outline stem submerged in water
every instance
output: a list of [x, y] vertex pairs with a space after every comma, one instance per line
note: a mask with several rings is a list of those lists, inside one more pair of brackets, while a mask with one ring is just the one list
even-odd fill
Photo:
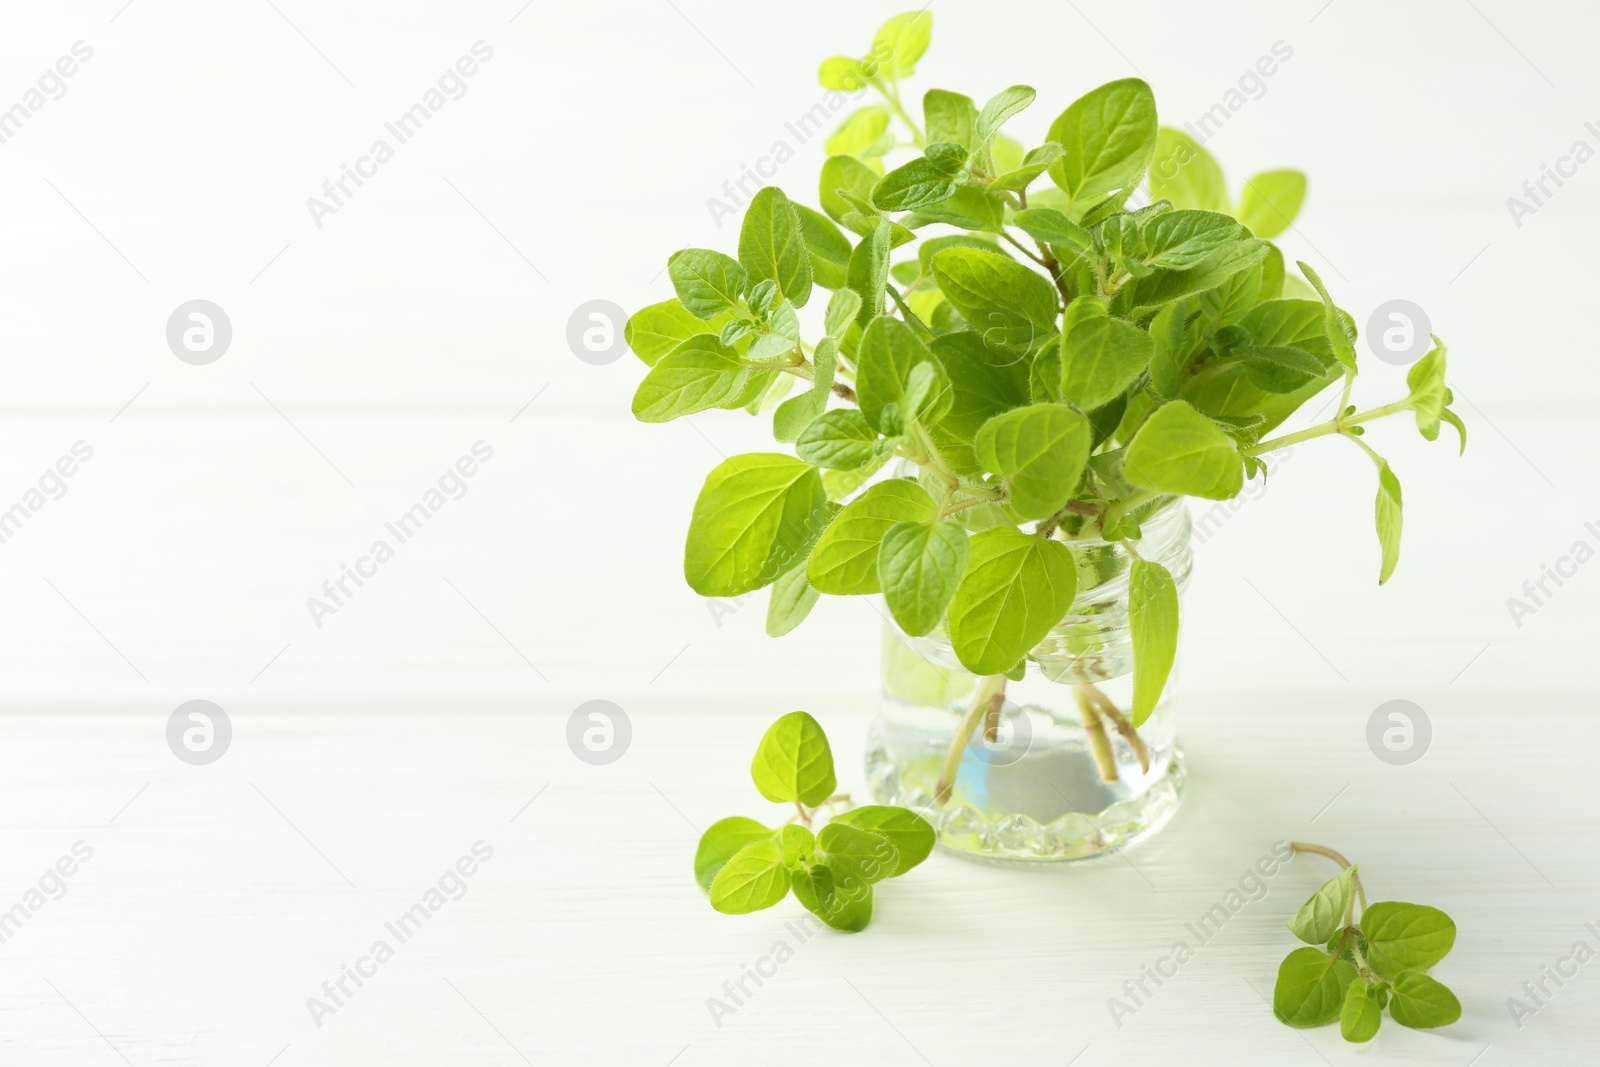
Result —
[[1091, 750], [1103, 781], [1110, 782], [1119, 781], [1120, 777], [1114, 755], [1097, 702], [1089, 691], [1100, 692], [1088, 683], [1081, 683], [1075, 686], [1075, 694]]
[[[1001, 674], [983, 677], [974, 692], [972, 704], [958, 725], [947, 750], [935, 791], [935, 802], [941, 804], [947, 801], [952, 793], [962, 754], [980, 721], [992, 720], [997, 731], [999, 713], [1004, 704], [1006, 677]], [[995, 735], [989, 734], [992, 741]]]

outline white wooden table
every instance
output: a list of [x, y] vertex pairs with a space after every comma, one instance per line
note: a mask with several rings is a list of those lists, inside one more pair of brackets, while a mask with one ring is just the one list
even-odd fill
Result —
[[[843, 785], [860, 795], [862, 738], [875, 701], [878, 617], [861, 603], [829, 602], [783, 642], [763, 636], [764, 595], [708, 606], [681, 582], [681, 537], [699, 481], [722, 454], [772, 447], [742, 416], [642, 427], [625, 414], [639, 367], [583, 363], [565, 344], [573, 311], [597, 298], [631, 308], [663, 298], [670, 249], [735, 245], [705, 205], [817, 103], [816, 60], [858, 46], [895, 6], [819, 0], [804, 15], [721, 0], [536, 4], [107, 3], [11, 6], [0, 21], [0, 110], [81, 39], [95, 54], [0, 150], [0, 513], [82, 442], [94, 453], [0, 548], [0, 1063], [35, 1065], [655, 1065], [1279, 1063], [1594, 1064], [1600, 963], [1587, 963], [1519, 1028], [1506, 1005], [1600, 928], [1596, 747], [1600, 564], [1581, 564], [1519, 624], [1506, 605], [1600, 527], [1593, 461], [1600, 367], [1591, 319], [1600, 171], [1587, 165], [1518, 226], [1505, 201], [1587, 131], [1600, 90], [1591, 12], [1504, 4], [1029, 4], [998, 23], [983, 5], [940, 4], [924, 82], [980, 95], [1024, 79], [1041, 92], [1015, 129], [1036, 144], [1060, 106], [1097, 83], [1142, 72], [1175, 125], [1206, 113], [1281, 39], [1294, 55], [1210, 140], [1233, 184], [1266, 167], [1303, 166], [1313, 191], [1285, 252], [1313, 263], [1360, 319], [1397, 296], [1423, 304], [1444, 337], [1472, 441], [1465, 459], [1397, 424], [1372, 431], [1404, 483], [1407, 528], [1399, 573], [1379, 591], [1370, 464], [1337, 441], [1295, 450], [1265, 493], [1211, 519], [1185, 606], [1180, 724], [1191, 766], [1186, 805], [1167, 832], [1125, 855], [1029, 873], [942, 857], [883, 889], [863, 935], [797, 934], [798, 904], [739, 919], [714, 914], [690, 876], [697, 831], [729, 813], [778, 817], [745, 776], [753, 744], [775, 715], [805, 707], [831, 731]], [[1283, 838], [1323, 842], [1357, 859], [1375, 895], [1443, 906], [1459, 923], [1458, 947], [1436, 972], [1463, 1000], [1463, 1020], [1440, 1033], [1385, 1029], [1366, 1049], [1278, 1025], [1265, 1001], [1291, 939], [1283, 924], [1331, 867], [1296, 859], [1120, 1021], [1109, 1010]], [[480, 39], [495, 53], [417, 137], [320, 227], [305, 204]], [[481, 440], [494, 456], [319, 627], [306, 607]], [[202, 297], [232, 317], [232, 347], [207, 367], [178, 362], [163, 335], [173, 308]], [[596, 698], [626, 709], [633, 740], [617, 762], [591, 767], [566, 747], [567, 716]], [[222, 706], [234, 733], [220, 760], [193, 767], [167, 749], [168, 716], [195, 698]], [[1382, 763], [1365, 740], [1373, 710], [1399, 698], [1426, 709], [1433, 738], [1413, 765]], [[808, 200], [823, 150], [802, 142], [774, 180]], [[1373, 364], [1357, 397], [1381, 403], [1402, 388], [1403, 370]], [[388, 931], [444, 878], [446, 891], [403, 943]]]

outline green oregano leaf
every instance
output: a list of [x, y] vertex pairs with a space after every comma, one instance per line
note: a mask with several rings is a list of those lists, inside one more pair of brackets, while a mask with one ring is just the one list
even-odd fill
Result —
[[730, 457], [711, 472], [696, 502], [687, 537], [684, 568], [689, 586], [703, 596], [728, 597], [762, 588], [788, 568], [833, 513], [816, 469], [796, 458], [780, 454], [756, 453]]
[[1386, 992], [1357, 980], [1349, 984], [1341, 1010], [1341, 1033], [1345, 1040], [1354, 1043], [1363, 1043], [1371, 1040], [1381, 1028], [1382, 1010], [1387, 998]]
[[1177, 588], [1171, 573], [1161, 564], [1139, 558], [1132, 560], [1129, 578], [1129, 609], [1130, 631], [1134, 655], [1134, 688], [1131, 718], [1136, 727], [1143, 724], [1158, 704], [1176, 656], [1179, 628], [1179, 601]]
[[1273, 1011], [1279, 1020], [1291, 1026], [1305, 1028], [1325, 1025], [1340, 1017], [1346, 990], [1357, 977], [1356, 968], [1350, 963], [1336, 959], [1319, 948], [1303, 947], [1290, 952], [1280, 966], [1273, 994]]
[[751, 775], [758, 789], [767, 800], [780, 803], [795, 802], [811, 807], [819, 805], [836, 791], [836, 783], [832, 754], [826, 735], [815, 719], [806, 712], [798, 711], [782, 716], [766, 732], [759, 745], [751, 767]]
[[1436, 1028], [1456, 1022], [1461, 1016], [1461, 1004], [1450, 989], [1430, 976], [1413, 971], [1404, 971], [1394, 978], [1389, 994], [1389, 1011], [1394, 1020], [1401, 1025], [1416, 1029]]
[[1353, 864], [1323, 884], [1302, 906], [1287, 926], [1301, 940], [1313, 945], [1327, 944], [1343, 926], [1348, 910], [1356, 868]]
[[768, 840], [748, 843], [725, 865], [719, 870], [710, 888], [711, 902], [715, 910], [728, 914], [745, 914], [774, 906], [787, 895], [789, 888], [788, 872], [783, 863], [778, 843]]
[[906, 479], [895, 479], [874, 485], [844, 508], [823, 532], [811, 554], [808, 566], [808, 577], [813, 587], [830, 595], [861, 595], [879, 592], [878, 557], [883, 538], [897, 522], [931, 522], [936, 512], [935, 504], [927, 492], [914, 482]]
[[708, 320], [725, 312], [738, 310], [740, 296], [744, 290], [746, 279], [744, 268], [736, 261], [724, 254], [710, 250], [690, 248], [677, 252], [669, 260], [668, 273], [683, 307], [698, 318]]
[[757, 191], [746, 211], [739, 242], [739, 261], [751, 281], [772, 280], [779, 292], [797, 308], [804, 306], [809, 299], [813, 278], [810, 256], [798, 214], [780, 188], [769, 186]]
[[770, 637], [780, 637], [792, 631], [805, 619], [820, 598], [820, 593], [811, 586], [806, 576], [806, 560], [801, 560], [774, 582], [771, 591], [765, 628]]
[[949, 632], [954, 650], [962, 665], [976, 675], [993, 675], [1009, 670], [1046, 636], [1068, 611], [1076, 591], [1076, 567], [1071, 551], [1060, 542], [1026, 534], [1013, 527], [999, 527], [976, 534], [971, 540], [968, 563], [948, 612]]
[[1379, 486], [1375, 506], [1376, 527], [1382, 551], [1379, 585], [1384, 584], [1392, 574], [1398, 562], [1403, 521], [1401, 485], [1386, 460], [1379, 464]]
[[1144, 423], [1129, 446], [1122, 471], [1132, 483], [1148, 490], [1220, 500], [1236, 496], [1243, 485], [1243, 460], [1233, 440], [1213, 422], [1184, 401], [1175, 401], [1158, 408]]
[[735, 816], [720, 820], [707, 829], [700, 839], [694, 861], [695, 877], [699, 885], [708, 893], [718, 872], [748, 844], [757, 841], [771, 841], [775, 832], [754, 819]]
[[1366, 942], [1368, 961], [1375, 972], [1392, 980], [1405, 971], [1426, 971], [1442, 960], [1452, 948], [1456, 937], [1456, 925], [1445, 912], [1429, 906], [1398, 902], [1374, 902], [1361, 916], [1360, 926]]
[[1080, 482], [1091, 445], [1091, 428], [1086, 418], [1068, 406], [1057, 404], [1035, 404], [998, 414], [981, 427], [974, 441], [976, 456], [985, 469], [1004, 478], [1009, 502], [1022, 519], [1043, 519], [1056, 513], [1064, 506]]
[[968, 534], [957, 521], [947, 519], [933, 522], [899, 522], [889, 528], [883, 537], [878, 558], [878, 577], [887, 607], [901, 629], [914, 636], [924, 635], [934, 629], [942, 619], [955, 591], [968, 557]]
[[1047, 139], [1063, 145], [1064, 155], [1049, 166], [1050, 175], [1074, 207], [1090, 203], [1097, 196], [1136, 186], [1155, 153], [1157, 132], [1156, 106], [1152, 90], [1140, 79], [1124, 79], [1101, 86], [1069, 106], [1051, 125]]
[[902, 807], [881, 805], [869, 805], [849, 810], [835, 817], [830, 824], [843, 824], [874, 832], [888, 839], [895, 846], [897, 862], [888, 877], [898, 877], [924, 861], [931, 853], [936, 843], [937, 835], [931, 824], [915, 812]]

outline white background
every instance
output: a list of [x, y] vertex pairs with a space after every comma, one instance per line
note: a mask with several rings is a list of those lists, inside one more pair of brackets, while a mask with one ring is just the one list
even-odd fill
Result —
[[[1022, 80], [1040, 95], [1011, 131], [1033, 145], [1065, 104], [1104, 80], [1138, 74], [1152, 82], [1166, 123], [1197, 119], [1281, 40], [1294, 54], [1209, 142], [1233, 182], [1278, 165], [1310, 173], [1311, 195], [1285, 250], [1313, 264], [1359, 321], [1389, 298], [1420, 303], [1445, 341], [1470, 444], [1464, 459], [1397, 421], [1370, 433], [1405, 484], [1406, 542], [1398, 575], [1379, 591], [1370, 463], [1337, 440], [1307, 445], [1201, 549], [1185, 618], [1183, 730], [1192, 759], [1191, 793], [1173, 829], [1128, 856], [1033, 876], [939, 858], [883, 893], [871, 931], [811, 940], [737, 1016], [714, 1025], [705, 1002], [783, 936], [795, 904], [743, 920], [714, 916], [687, 875], [697, 828], [729, 813], [767, 814], [742, 775], [756, 738], [775, 714], [805, 706], [833, 732], [843, 780], [860, 790], [860, 739], [874, 700], [879, 618], [863, 603], [831, 602], [782, 642], [763, 636], [764, 594], [715, 613], [681, 581], [681, 539], [695, 491], [719, 455], [765, 447], [761, 425], [737, 413], [644, 427], [627, 415], [639, 363], [585, 364], [565, 340], [573, 309], [597, 298], [631, 309], [666, 297], [665, 256], [683, 245], [735, 249], [706, 202], [782, 139], [798, 152], [774, 181], [813, 204], [822, 138], [800, 143], [785, 125], [823, 99], [814, 70], [825, 55], [861, 52], [892, 3], [758, 5], [689, 0], [570, 4], [111, 1], [4, 7], [0, 108], [10, 107], [78, 40], [95, 54], [0, 151], [0, 511], [81, 440], [95, 455], [0, 551], [0, 909], [81, 838], [96, 855], [0, 952], [0, 1046], [8, 1063], [189, 1063], [776, 1063], [811, 1041], [842, 1062], [898, 1063], [1243, 1061], [1252, 1049], [1281, 1062], [1592, 1063], [1600, 964], [1591, 964], [1519, 1030], [1505, 1002], [1600, 922], [1591, 759], [1600, 565], [1585, 567], [1518, 627], [1505, 603], [1600, 523], [1591, 463], [1600, 375], [1591, 317], [1600, 163], [1586, 165], [1519, 227], [1505, 202], [1581, 139], [1600, 150], [1594, 10], [1576, 2], [934, 4], [934, 43], [908, 93], [945, 86], [982, 98]], [[1281, 924], [1328, 870], [1301, 860], [1120, 1030], [1105, 1005], [1280, 837], [1319, 839], [1358, 858], [1377, 894], [1441, 905], [1460, 921], [1458, 950], [1437, 972], [1462, 995], [1464, 1020], [1437, 1035], [1387, 1031], [1366, 1051], [1280, 1027], [1260, 999], [1290, 941]], [[496, 848], [469, 892], [320, 1029], [304, 1003], [479, 838]], [[347, 604], [318, 628], [305, 604], [480, 439], [495, 458]], [[495, 51], [455, 99], [319, 229], [305, 206], [480, 39]], [[233, 717], [233, 748], [210, 768], [184, 766], [164, 746], [167, 715], [194, 697], [217, 701]], [[580, 764], [563, 743], [568, 713], [588, 699], [616, 700], [633, 719], [632, 749], [606, 768]], [[1400, 697], [1428, 710], [1434, 747], [1411, 767], [1382, 765], [1364, 743], [1372, 709]], [[218, 363], [188, 366], [166, 347], [167, 316], [196, 297], [226, 309], [235, 337]], [[1403, 371], [1372, 360], [1357, 399], [1383, 403], [1403, 390]]]

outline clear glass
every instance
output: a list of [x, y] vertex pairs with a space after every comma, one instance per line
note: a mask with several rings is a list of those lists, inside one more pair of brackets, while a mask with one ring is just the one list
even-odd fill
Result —
[[[1178, 673], [1175, 667], [1154, 713], [1136, 730], [1147, 752], [1147, 770], [1133, 744], [1099, 711], [1108, 699], [1125, 717], [1132, 704], [1132, 653], [1127, 594], [1131, 556], [1121, 545], [1091, 537], [1065, 540], [1077, 560], [1078, 592], [1071, 611], [1027, 657], [1023, 680], [1007, 682], [998, 721], [976, 730], [960, 755], [949, 796], [940, 804], [935, 799], [950, 743], [984, 680], [961, 668], [942, 630], [912, 638], [888, 622], [883, 637], [883, 708], [870, 727], [867, 754], [868, 781], [878, 801], [914, 808], [936, 826], [943, 849], [972, 858], [1001, 862], [1044, 862], [1083, 858], [1126, 846], [1156, 831], [1175, 814], [1184, 784], [1183, 756], [1173, 726], [1172, 696]], [[1181, 595], [1192, 567], [1189, 513], [1180, 497], [1160, 508], [1143, 523], [1139, 553], [1171, 571]], [[1100, 724], [1116, 769], [1115, 780], [1105, 780], [1086, 722]]]

